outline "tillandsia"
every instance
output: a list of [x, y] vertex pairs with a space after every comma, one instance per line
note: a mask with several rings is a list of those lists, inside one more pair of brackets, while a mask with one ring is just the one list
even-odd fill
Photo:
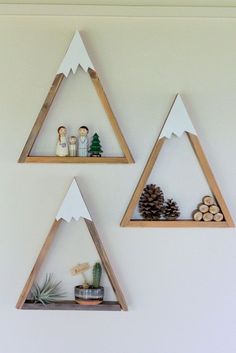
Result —
[[66, 293], [61, 291], [60, 284], [61, 286], [61, 282], [62, 281], [58, 282], [53, 281], [53, 274], [46, 274], [46, 276], [45, 280], [41, 286], [37, 283], [34, 283], [34, 284], [31, 290], [31, 297], [35, 304], [36, 303], [41, 303], [44, 305], [54, 302], [58, 301], [58, 299], [65, 297]]
[[98, 288], [100, 285], [101, 276], [102, 272], [102, 268], [100, 263], [98, 261], [93, 267], [93, 286], [94, 288]]

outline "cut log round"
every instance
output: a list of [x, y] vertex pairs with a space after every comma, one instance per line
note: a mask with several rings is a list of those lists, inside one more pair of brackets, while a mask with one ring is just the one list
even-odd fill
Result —
[[199, 204], [198, 209], [200, 212], [205, 213], [209, 211], [209, 207], [205, 204]]
[[210, 206], [214, 204], [215, 204], [214, 198], [211, 196], [204, 196], [202, 200], [205, 205]]
[[219, 222], [223, 220], [223, 218], [224, 218], [222, 213], [216, 213], [214, 216], [214, 221]]
[[195, 210], [192, 215], [193, 219], [193, 220], [197, 221], [201, 221], [203, 216], [203, 215], [200, 211], [196, 210]]
[[206, 222], [212, 221], [213, 219], [213, 214], [209, 213], [211, 212], [207, 212], [203, 214], [203, 220]]
[[209, 212], [213, 214], [216, 214], [220, 212], [220, 208], [216, 205], [213, 205], [209, 207]]

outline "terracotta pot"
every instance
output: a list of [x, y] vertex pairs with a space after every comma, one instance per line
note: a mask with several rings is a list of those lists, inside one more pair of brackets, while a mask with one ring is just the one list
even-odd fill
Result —
[[88, 288], [83, 288], [83, 286], [81, 285], [75, 287], [75, 300], [78, 304], [85, 305], [97, 305], [103, 302], [104, 292], [104, 287], [101, 286], [97, 288], [90, 287]]

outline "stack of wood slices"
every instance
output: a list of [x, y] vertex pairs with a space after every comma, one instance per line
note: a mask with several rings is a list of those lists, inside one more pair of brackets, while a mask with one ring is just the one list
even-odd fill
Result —
[[204, 196], [202, 200], [202, 203], [199, 204], [197, 210], [193, 211], [192, 218], [193, 216], [193, 220], [198, 221], [210, 222], [211, 221], [220, 222], [224, 220], [224, 217], [219, 206], [216, 203], [213, 197], [211, 196]]

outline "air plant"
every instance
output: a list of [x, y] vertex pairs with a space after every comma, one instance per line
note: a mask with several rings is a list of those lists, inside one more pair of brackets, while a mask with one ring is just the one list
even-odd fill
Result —
[[59, 298], [65, 297], [65, 292], [61, 292], [60, 286], [61, 282], [54, 282], [53, 279], [53, 274], [46, 274], [46, 278], [41, 287], [38, 283], [34, 283], [34, 284], [31, 290], [31, 297], [35, 304], [36, 303], [41, 303], [44, 305], [54, 302], [58, 301]]

